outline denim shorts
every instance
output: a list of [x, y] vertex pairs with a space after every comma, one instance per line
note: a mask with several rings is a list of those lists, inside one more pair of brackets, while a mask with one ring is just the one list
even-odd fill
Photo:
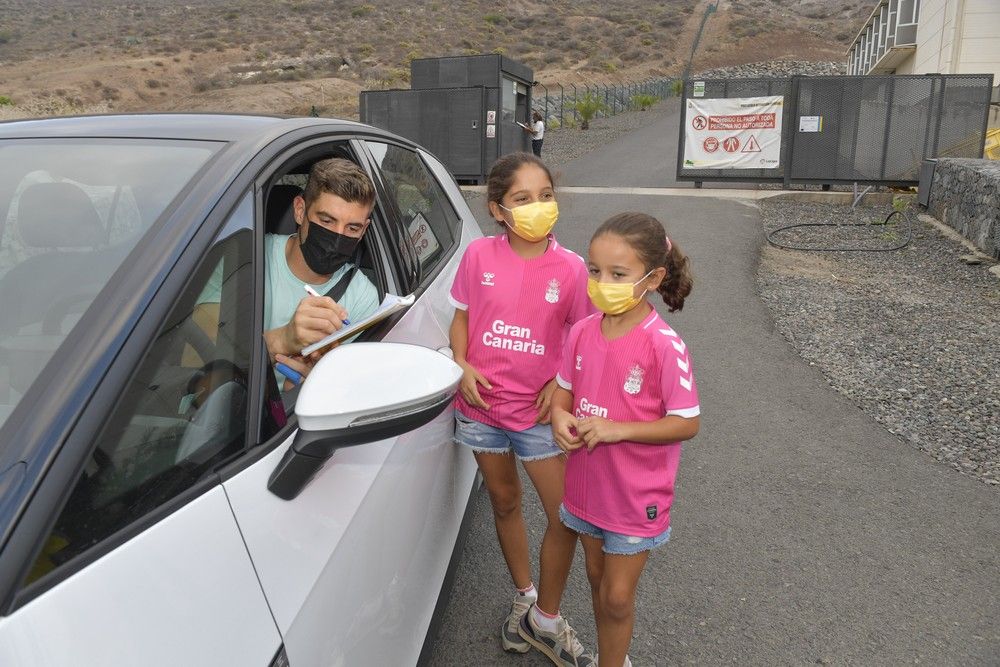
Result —
[[524, 431], [515, 431], [487, 425], [472, 419], [456, 410], [455, 414], [456, 422], [455, 442], [470, 447], [474, 452], [503, 454], [512, 450], [518, 459], [522, 461], [540, 460], [559, 455], [562, 451], [555, 443], [550, 424], [538, 424]]
[[645, 551], [649, 551], [667, 542], [670, 538], [671, 528], [669, 527], [662, 533], [653, 537], [644, 537], [630, 536], [600, 528], [572, 514], [561, 504], [559, 510], [560, 519], [562, 523], [575, 532], [599, 539], [603, 541], [602, 551], [607, 554], [622, 555], [634, 555]]

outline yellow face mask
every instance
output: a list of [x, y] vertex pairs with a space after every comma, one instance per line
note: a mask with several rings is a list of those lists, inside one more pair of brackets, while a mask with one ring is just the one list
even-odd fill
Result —
[[644, 290], [639, 297], [634, 296], [634, 288], [655, 270], [655, 268], [634, 283], [602, 283], [591, 277], [588, 281], [587, 294], [595, 306], [601, 311], [609, 315], [619, 315], [629, 311], [640, 303], [648, 290]]
[[556, 201], [547, 201], [543, 202], [535, 202], [511, 208], [498, 204], [502, 208], [510, 212], [514, 222], [512, 229], [519, 237], [531, 242], [537, 242], [543, 240], [552, 229], [558, 218], [558, 209]]

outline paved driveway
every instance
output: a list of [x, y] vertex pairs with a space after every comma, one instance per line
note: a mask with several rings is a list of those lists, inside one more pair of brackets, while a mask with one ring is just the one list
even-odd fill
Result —
[[[673, 237], [691, 257], [697, 282], [684, 312], [666, 316], [690, 346], [702, 400], [702, 432], [685, 446], [679, 473], [671, 543], [654, 553], [640, 583], [636, 636], [630, 653], [636, 666], [675, 664], [1000, 664], [1000, 498], [997, 490], [957, 473], [897, 439], [828, 387], [820, 371], [805, 364], [774, 330], [769, 313], [755, 293], [754, 272], [763, 237], [755, 209], [738, 201], [674, 196], [621, 195], [612, 189], [594, 194], [564, 193], [558, 197], [562, 216], [556, 231], [563, 244], [582, 253], [596, 225], [621, 210], [645, 210], [667, 223]], [[511, 586], [496, 540], [486, 494], [476, 496], [474, 523], [430, 665], [548, 665], [538, 654], [508, 656], [499, 649], [498, 628], [511, 596]], [[606, 158], [660, 149], [640, 130], [606, 150], [567, 164], [565, 185], [653, 185], [635, 181], [634, 163]], [[596, 648], [596, 636], [580, 551], [562, 609], [587, 645]], [[544, 516], [528, 483], [527, 517], [535, 556], [544, 525]]]

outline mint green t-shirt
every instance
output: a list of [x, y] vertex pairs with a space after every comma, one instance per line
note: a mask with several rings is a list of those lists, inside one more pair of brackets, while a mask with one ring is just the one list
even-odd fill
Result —
[[[287, 264], [285, 253], [288, 235], [265, 234], [264, 329], [270, 330], [287, 324], [291, 319], [300, 301], [308, 295], [303, 287], [307, 284], [294, 275]], [[360, 270], [354, 276], [339, 303], [347, 310], [348, 318], [355, 321], [363, 319], [375, 311], [379, 306], [378, 290]], [[310, 285], [320, 294], [326, 294], [353, 265], [348, 263], [333, 274], [326, 283]]]

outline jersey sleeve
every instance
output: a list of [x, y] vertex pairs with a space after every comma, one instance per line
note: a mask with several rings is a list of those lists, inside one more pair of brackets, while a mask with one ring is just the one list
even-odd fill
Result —
[[699, 398], [693, 368], [687, 346], [677, 333], [666, 328], [666, 339], [662, 351], [661, 386], [664, 415], [675, 415], [686, 418], [691, 418], [700, 415]]
[[575, 377], [575, 366], [576, 348], [584, 322], [577, 322], [570, 330], [564, 341], [559, 370], [556, 377], [557, 384], [562, 388], [568, 391], [572, 391]]
[[468, 310], [471, 292], [470, 287], [470, 276], [473, 270], [474, 256], [476, 249], [476, 245], [470, 245], [467, 249], [460, 261], [453, 284], [449, 293], [449, 302], [457, 309], [464, 310]]
[[568, 323], [572, 325], [598, 311], [591, 301], [587, 293], [588, 274], [586, 266], [580, 258], [576, 271], [574, 286], [574, 292], [572, 306], [569, 313]]

